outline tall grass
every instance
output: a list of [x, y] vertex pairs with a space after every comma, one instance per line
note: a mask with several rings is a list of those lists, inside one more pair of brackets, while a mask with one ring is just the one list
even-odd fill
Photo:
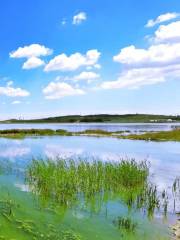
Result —
[[132, 218], [126, 217], [122, 217], [121, 216], [117, 217], [117, 218], [113, 220], [113, 224], [119, 228], [119, 229], [123, 229], [129, 232], [134, 232], [135, 228], [136, 230], [137, 225], [138, 224], [131, 219]]
[[130, 134], [126, 136], [121, 136], [121, 138], [136, 140], [140, 140], [155, 141], [180, 141], [180, 131], [179, 129], [175, 129], [175, 130], [166, 131], [154, 132], [148, 132], [141, 134]]
[[155, 210], [156, 209], [160, 208], [161, 202], [159, 198], [156, 186], [149, 184], [148, 179], [149, 170], [147, 162], [145, 161], [138, 163], [134, 160], [122, 160], [118, 162], [103, 162], [94, 160], [90, 162], [81, 159], [77, 160], [69, 159], [68, 160], [60, 159], [53, 160], [49, 159], [44, 160], [40, 159], [41, 160], [34, 159], [28, 168], [27, 173], [27, 181], [32, 191], [37, 194], [43, 203], [52, 202], [58, 206], [62, 206], [66, 208], [71, 207], [79, 203], [79, 201], [83, 201], [92, 210], [97, 210], [97, 205], [99, 206], [98, 210], [100, 210], [103, 203], [104, 203], [111, 199], [121, 200], [129, 209], [135, 208], [136, 209], [142, 209], [147, 212], [148, 217], [152, 217]]

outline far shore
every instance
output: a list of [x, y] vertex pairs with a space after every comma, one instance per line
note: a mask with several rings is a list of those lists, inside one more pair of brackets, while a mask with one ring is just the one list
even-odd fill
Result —
[[39, 123], [75, 123], [73, 124], [80, 123], [90, 123], [88, 124], [95, 123], [146, 123], [175, 123], [180, 122], [180, 116], [178, 115], [166, 115], [146, 114], [140, 114], [136, 113], [138, 114], [104, 114], [84, 115], [76, 115], [58, 116], [45, 118], [29, 119], [17, 118], [19, 119], [10, 119], [2, 121], [0, 121], [0, 123], [5, 123], [7, 124], [12, 123], [16, 124], [17, 123], [30, 123], [30, 124], [34, 123], [38, 124]]

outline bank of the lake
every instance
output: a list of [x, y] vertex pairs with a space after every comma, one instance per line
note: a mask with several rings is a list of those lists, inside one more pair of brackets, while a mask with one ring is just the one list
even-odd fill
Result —
[[42, 123], [40, 124], [47, 123], [90, 123], [141, 123], [166, 123], [171, 122], [169, 123], [176, 122], [180, 122], [180, 116], [178, 115], [167, 115], [147, 114], [121, 114], [123, 115], [115, 114], [98, 114], [94, 115], [72, 115], [62, 116], [50, 117], [38, 119], [12, 119], [1, 121], [1, 123], [32, 123], [30, 124], [38, 123]]
[[140, 140], [151, 141], [180, 141], [180, 130], [179, 128], [168, 131], [148, 132], [144, 133], [140, 132], [136, 134], [132, 134], [129, 130], [123, 131], [114, 131], [112, 132], [99, 129], [88, 129], [83, 131], [75, 132], [69, 131], [62, 129], [52, 130], [54, 129], [14, 129], [0, 130], [0, 137], [15, 138], [22, 138], [30, 136], [81, 136], [102, 137], [114, 137], [122, 139]]
[[177, 223], [172, 226], [173, 235], [173, 239], [177, 240], [180, 239], [180, 219], [176, 222]]

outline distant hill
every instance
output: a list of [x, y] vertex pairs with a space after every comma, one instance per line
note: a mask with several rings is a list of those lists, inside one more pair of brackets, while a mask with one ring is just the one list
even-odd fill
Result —
[[166, 122], [180, 122], [180, 116], [163, 115], [143, 114], [135, 114], [115, 115], [103, 114], [99, 114], [97, 115], [76, 115], [62, 116], [45, 118], [41, 119], [23, 120], [13, 119], [2, 121], [0, 123], [135, 123], [152, 123], [157, 122], [161, 123]]

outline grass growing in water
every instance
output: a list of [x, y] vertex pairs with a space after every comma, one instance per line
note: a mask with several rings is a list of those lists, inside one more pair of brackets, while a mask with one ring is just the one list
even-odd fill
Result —
[[180, 141], [180, 129], [177, 129], [169, 131], [149, 132], [148, 132], [141, 134], [132, 134], [128, 131], [116, 131], [112, 132], [99, 129], [91, 129], [78, 132], [73, 132], [61, 129], [54, 130], [50, 129], [10, 129], [8, 130], [0, 130], [0, 137], [15, 138], [23, 138], [29, 136], [85, 136], [89, 136], [110, 137], [116, 137], [122, 139], [142, 140], [155, 141]]
[[[126, 204], [129, 210], [133, 208], [138, 209], [143, 209], [149, 217], [153, 216], [155, 209], [159, 209], [161, 205], [164, 206], [165, 198], [159, 198], [156, 186], [153, 185], [148, 182], [148, 174], [149, 172], [147, 162], [145, 161], [138, 163], [134, 160], [123, 160], [119, 162], [110, 162], [94, 161], [90, 162], [81, 160], [75, 160], [71, 159], [67, 160], [61, 159], [56, 159], [56, 161], [49, 159], [44, 160], [33, 160], [32, 164], [28, 167], [27, 176], [27, 181], [32, 191], [38, 195], [43, 203], [54, 202], [54, 205], [58, 206], [62, 206], [66, 208], [76, 205], [83, 200], [87, 207], [88, 205], [92, 211], [97, 210], [96, 207], [98, 201], [99, 210], [104, 203], [111, 199], [117, 199]], [[160, 203], [162, 199], [164, 203]]]
[[119, 228], [120, 229], [125, 229], [125, 230], [130, 232], [134, 232], [137, 226], [137, 223], [133, 221], [130, 217], [119, 217], [121, 216], [117, 217], [114, 221], [113, 219], [113, 224]]
[[69, 204], [69, 197], [75, 199], [78, 194], [82, 194], [86, 197], [90, 197], [95, 195], [96, 193], [109, 191], [114, 192], [123, 187], [127, 188], [136, 187], [143, 184], [146, 180], [148, 175], [148, 169], [146, 163], [142, 161], [139, 165], [133, 160], [129, 161], [113, 162], [109, 162], [95, 161], [91, 162], [80, 160], [79, 161], [71, 160], [58, 159], [55, 161], [48, 159], [46, 160], [33, 160], [31, 165], [28, 169], [28, 179], [30, 184], [34, 189], [38, 191], [38, 194], [49, 197], [53, 198], [58, 201], [66, 204], [66, 195], [68, 198], [67, 204]]
[[126, 139], [139, 140], [158, 141], [180, 141], [180, 130], [178, 129], [174, 129], [176, 130], [167, 131], [153, 132], [149, 132], [142, 134], [130, 134], [126, 136], [122, 136], [122, 138]]

